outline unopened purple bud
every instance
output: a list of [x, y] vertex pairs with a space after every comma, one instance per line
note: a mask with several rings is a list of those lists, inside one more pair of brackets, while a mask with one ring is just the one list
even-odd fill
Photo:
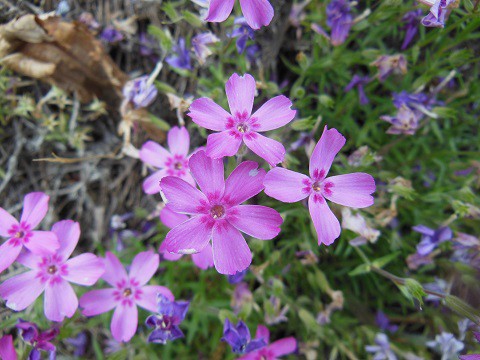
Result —
[[148, 83], [149, 76], [143, 76], [136, 79], [128, 81], [125, 85], [123, 89], [123, 94], [126, 100], [133, 103], [136, 108], [141, 108], [148, 107], [155, 99], [158, 93], [157, 88], [152, 84]]

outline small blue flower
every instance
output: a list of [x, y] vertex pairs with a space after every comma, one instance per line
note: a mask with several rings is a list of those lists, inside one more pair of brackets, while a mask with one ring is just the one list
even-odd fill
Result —
[[146, 75], [127, 82], [123, 89], [123, 94], [126, 100], [134, 104], [135, 108], [139, 108], [148, 107], [155, 99], [158, 93], [156, 87], [148, 82], [149, 76]]
[[239, 321], [235, 327], [227, 318], [225, 321], [224, 327], [223, 336], [221, 340], [228, 343], [231, 347], [233, 352], [237, 354], [245, 354], [259, 349], [267, 345], [264, 339], [251, 339], [250, 332], [247, 326], [243, 321]]
[[174, 54], [168, 56], [165, 60], [169, 65], [175, 68], [186, 70], [192, 70], [191, 61], [190, 55], [188, 50], [186, 47], [185, 38], [180, 38], [177, 45], [174, 46], [173, 49]]
[[427, 342], [426, 345], [432, 348], [442, 355], [442, 360], [454, 360], [458, 359], [458, 353], [463, 350], [464, 346], [463, 342], [456, 339], [453, 334], [444, 332], [440, 333], [442, 334], [436, 336], [435, 340]]
[[390, 348], [389, 340], [387, 336], [382, 333], [378, 333], [375, 337], [374, 341], [376, 345], [369, 345], [364, 348], [369, 353], [373, 353], [374, 355], [373, 359], [378, 360], [396, 360], [397, 358], [396, 356]]
[[396, 325], [392, 325], [390, 322], [389, 318], [380, 310], [378, 310], [375, 319], [375, 321], [377, 325], [381, 330], [386, 331], [393, 333], [397, 331], [398, 330], [398, 326]]
[[237, 38], [236, 43], [237, 53], [242, 54], [245, 50], [248, 39], [254, 40], [254, 31], [248, 24], [244, 17], [239, 17], [234, 20], [234, 24], [236, 27], [229, 36], [232, 38]]
[[366, 76], [364, 76], [354, 75], [352, 79], [349, 84], [345, 87], [344, 91], [347, 92], [351, 91], [354, 87], [356, 87], [358, 91], [360, 105], [365, 105], [369, 103], [369, 100], [366, 95], [363, 87], [371, 81], [370, 77]]
[[422, 238], [421, 242], [417, 246], [417, 253], [422, 256], [425, 256], [431, 253], [441, 243], [451, 240], [453, 236], [452, 230], [448, 227], [440, 227], [439, 229], [435, 230], [423, 225], [419, 225], [411, 228], [418, 233], [422, 234]]

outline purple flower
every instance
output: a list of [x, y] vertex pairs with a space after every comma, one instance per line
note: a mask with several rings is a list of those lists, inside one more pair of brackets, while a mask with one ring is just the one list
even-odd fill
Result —
[[371, 195], [375, 190], [375, 180], [371, 175], [360, 172], [327, 177], [329, 171], [336, 155], [344, 145], [347, 140], [335, 129], [329, 129], [325, 126], [324, 131], [311, 156], [309, 166], [309, 176], [280, 167], [276, 167], [269, 171], [264, 180], [265, 193], [269, 196], [281, 201], [290, 203], [300, 201], [308, 197], [308, 207], [318, 238], [318, 244], [330, 245], [340, 236], [341, 228], [338, 220], [327, 204], [326, 199], [341, 205], [357, 208], [369, 207], [375, 202]]
[[352, 79], [349, 84], [345, 87], [344, 91], [347, 92], [351, 91], [354, 87], [356, 87], [358, 91], [360, 105], [365, 105], [369, 103], [369, 100], [366, 95], [364, 91], [364, 85], [368, 84], [370, 82], [370, 78], [368, 76], [364, 76], [354, 75]]
[[392, 134], [399, 135], [397, 134], [414, 135], [419, 125], [419, 118], [415, 112], [406, 105], [402, 105], [394, 117], [386, 115], [380, 116], [380, 119], [385, 121], [391, 124], [391, 127], [387, 131], [388, 134]]
[[[244, 17], [251, 28], [257, 30], [263, 26], [268, 26], [273, 18], [274, 12], [273, 8], [268, 0], [240, 0], [240, 3]], [[232, 12], [235, 0], [210, 0], [210, 4], [207, 16], [205, 20], [211, 22], [224, 22]]]
[[85, 332], [81, 332], [74, 338], [70, 338], [66, 339], [67, 342], [74, 347], [74, 356], [79, 357], [84, 356], [84, 355], [86, 351], [86, 347], [88, 342], [88, 338], [86, 333]]
[[156, 62], [158, 61], [158, 57], [154, 50], [156, 43], [156, 42], [153, 37], [152, 38], [149, 34], [141, 32], [139, 36], [139, 47], [140, 45], [139, 51], [142, 56], [149, 57], [152, 61]]
[[396, 325], [392, 325], [390, 322], [389, 318], [380, 310], [378, 310], [376, 314], [375, 321], [377, 325], [381, 330], [386, 331], [393, 333], [397, 331], [398, 330], [398, 326]]
[[209, 32], [199, 34], [192, 38], [192, 45], [195, 53], [199, 61], [202, 66], [205, 62], [206, 58], [212, 54], [212, 52], [207, 45], [221, 41], [217, 37], [210, 32]]
[[117, 43], [123, 40], [124, 38], [123, 34], [112, 26], [108, 26], [101, 32], [100, 37], [100, 39], [108, 43], [113, 44]]
[[427, 342], [426, 345], [436, 350], [440, 354], [442, 355], [442, 359], [452, 359], [452, 360], [457, 358], [460, 351], [464, 349], [464, 344], [460, 341], [455, 338], [453, 334], [444, 332], [440, 333], [442, 334], [436, 336], [435, 340]]
[[352, 17], [350, 4], [348, 0], [331, 0], [327, 7], [326, 11], [327, 19], [327, 24], [331, 30], [331, 41], [332, 45], [337, 46], [345, 42], [348, 36], [352, 23], [353, 18]]
[[185, 38], [180, 38], [177, 45], [174, 46], [172, 50], [175, 53], [169, 56], [164, 60], [171, 66], [178, 69], [187, 70], [192, 70], [191, 61], [190, 55], [188, 50], [186, 47]]
[[295, 117], [296, 111], [291, 109], [292, 103], [288, 98], [282, 95], [274, 97], [261, 106], [256, 112], [252, 114], [256, 85], [255, 79], [249, 73], [242, 76], [234, 73], [226, 84], [225, 88], [231, 113], [229, 113], [209, 98], [201, 98], [194, 101], [190, 107], [189, 115], [195, 123], [205, 128], [220, 132], [208, 135], [206, 151], [207, 156], [217, 159], [222, 157], [235, 155], [238, 151], [242, 142], [252, 151], [273, 166], [283, 161], [285, 156], [285, 149], [282, 143], [259, 134], [263, 132], [273, 130], [281, 127], [287, 124]]
[[426, 256], [423, 256], [417, 253], [416, 253], [409, 255], [406, 260], [407, 264], [410, 269], [415, 270], [419, 268], [420, 266], [427, 265], [433, 263], [433, 254], [430, 254]]
[[405, 50], [408, 46], [417, 33], [418, 31], [418, 26], [420, 22], [419, 19], [422, 14], [422, 9], [417, 9], [408, 12], [403, 16], [402, 21], [405, 25], [401, 28], [405, 31], [405, 35], [404, 40], [401, 47], [401, 50]]
[[[480, 360], [480, 354], [471, 354], [467, 355], [460, 355], [459, 358], [461, 360]], [[474, 331], [473, 333], [475, 338], [477, 342], [480, 342], [480, 333]]]
[[126, 101], [133, 103], [135, 108], [141, 108], [148, 107], [155, 99], [158, 93], [156, 87], [149, 80], [149, 76], [146, 75], [129, 81], [124, 85], [123, 92], [124, 97]]
[[283, 356], [294, 353], [297, 348], [297, 342], [294, 337], [290, 337], [281, 339], [269, 344], [270, 334], [268, 328], [262, 325], [258, 325], [255, 340], [263, 340], [266, 344], [266, 346], [248, 353], [245, 355], [237, 359], [240, 360], [275, 360]]
[[445, 24], [445, 21], [448, 16], [449, 12], [451, 11], [448, 7], [456, 2], [456, 0], [436, 0], [430, 9], [430, 12], [422, 19], [421, 23], [426, 27], [439, 27], [443, 28]]
[[258, 168], [258, 163], [251, 161], [242, 162], [230, 175], [225, 182], [224, 177], [224, 168], [223, 159], [212, 159], [207, 156], [204, 151], [199, 151], [190, 157], [189, 165], [192, 175], [196, 180], [201, 190], [199, 190], [178, 177], [168, 176], [161, 180], [160, 185], [169, 207], [175, 212], [193, 215], [190, 219], [175, 227], [168, 233], [160, 248], [161, 253], [165, 251], [180, 254], [191, 254], [200, 252], [212, 241], [214, 263], [216, 269], [219, 273], [232, 275], [239, 271], [243, 271], [251, 264], [252, 254], [240, 230], [258, 239], [269, 240], [278, 235], [283, 220], [277, 211], [269, 207], [257, 205], [239, 205], [263, 190], [263, 180], [265, 176], [265, 170]]
[[9, 267], [18, 257], [21, 251], [24, 247], [33, 253], [41, 255], [51, 254], [55, 252], [59, 247], [57, 236], [52, 231], [34, 231], [46, 215], [48, 210], [49, 196], [41, 192], [35, 192], [25, 195], [23, 205], [23, 211], [19, 222], [11, 215], [7, 211], [0, 207], [0, 236], [8, 238], [6, 242], [0, 246], [0, 273]]
[[366, 345], [365, 350], [369, 353], [375, 354], [374, 355], [373, 359], [378, 360], [396, 360], [397, 358], [396, 356], [390, 348], [389, 339], [385, 334], [380, 333], [375, 336], [374, 341], [376, 345]]
[[261, 48], [258, 44], [254, 44], [249, 46], [246, 48], [246, 56], [248, 61], [252, 64], [256, 62], [260, 57], [261, 53]]
[[0, 339], [0, 359], [5, 360], [17, 360], [17, 356], [13, 343], [13, 339], [11, 335], [6, 335], [1, 338]]
[[249, 329], [243, 321], [239, 321], [235, 327], [228, 319], [229, 318], [225, 319], [222, 341], [227, 342], [231, 347], [233, 352], [237, 354], [246, 354], [264, 347], [267, 343], [264, 338], [254, 339], [252, 341]]
[[421, 242], [417, 246], [417, 253], [422, 256], [425, 256], [431, 253], [441, 243], [451, 240], [453, 236], [452, 230], [448, 227], [441, 227], [436, 230], [434, 230], [423, 225], [419, 225], [412, 228], [415, 231], [422, 234], [422, 238]]
[[399, 74], [403, 75], [407, 73], [407, 63], [405, 57], [401, 54], [400, 54], [390, 56], [388, 55], [383, 55], [377, 58], [371, 65], [377, 67], [379, 71], [378, 75], [377, 75], [380, 82], [385, 81], [388, 76], [392, 74]]
[[248, 271], [248, 268], [244, 269], [246, 270], [236, 272], [236, 273], [232, 275], [228, 275], [228, 282], [231, 284], [237, 284], [241, 282], [244, 278]]
[[50, 352], [50, 359], [55, 359], [55, 354], [56, 348], [51, 342], [59, 333], [59, 328], [54, 328], [41, 332], [39, 330], [36, 324], [19, 319], [19, 322], [16, 326], [16, 328], [21, 330], [21, 333], [23, 340], [33, 346], [33, 348], [29, 355], [29, 360], [40, 360], [41, 356], [40, 351], [45, 351]]
[[237, 17], [234, 22], [235, 27], [231, 34], [228, 36], [232, 38], [237, 38], [236, 43], [237, 53], [242, 54], [245, 50], [248, 39], [254, 40], [254, 30], [251, 28], [243, 17]]
[[178, 301], [180, 302], [173, 301], [161, 294], [158, 294], [157, 298], [158, 310], [158, 315], [152, 315], [147, 318], [146, 323], [147, 326], [154, 329], [148, 338], [148, 342], [165, 344], [170, 341], [185, 337], [178, 325], [183, 321], [188, 310], [189, 305], [189, 301]]
[[454, 240], [454, 252], [451, 258], [452, 261], [461, 262], [465, 264], [468, 264], [476, 269], [480, 269], [480, 239], [468, 234], [462, 233], [458, 233], [457, 237]]

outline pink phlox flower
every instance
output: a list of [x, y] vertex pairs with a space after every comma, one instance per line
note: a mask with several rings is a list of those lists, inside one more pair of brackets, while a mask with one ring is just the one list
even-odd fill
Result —
[[0, 236], [9, 238], [8, 240], [0, 246], [0, 273], [7, 268], [17, 259], [23, 247], [36, 254], [47, 254], [55, 252], [59, 245], [56, 235], [49, 231], [33, 231], [44, 218], [48, 210], [48, 206], [49, 196], [41, 192], [34, 192], [26, 195], [24, 199], [23, 211], [19, 222], [11, 215], [7, 211], [0, 207]]
[[52, 231], [60, 241], [60, 247], [55, 254], [47, 255], [36, 255], [25, 251], [18, 257], [17, 261], [31, 270], [12, 277], [0, 285], [0, 296], [6, 300], [6, 306], [15, 311], [22, 311], [31, 304], [44, 292], [44, 309], [45, 315], [49, 320], [60, 322], [66, 317], [71, 318], [78, 307], [78, 299], [70, 283], [86, 286], [90, 286], [96, 283], [105, 270], [103, 261], [93, 254], [85, 253], [69, 259], [77, 244], [80, 236], [80, 228], [78, 223], [71, 220], [64, 220], [53, 225]]
[[153, 141], [147, 141], [142, 147], [139, 154], [141, 161], [157, 170], [143, 181], [143, 189], [146, 194], [155, 194], [160, 192], [159, 181], [166, 176], [175, 176], [183, 179], [194, 186], [195, 183], [190, 173], [188, 165], [190, 141], [189, 133], [185, 127], [174, 127], [168, 131], [167, 139], [169, 150], [165, 149], [164, 147]]
[[[214, 266], [212, 246], [209, 243], [202, 251], [194, 254], [192, 254], [192, 260], [197, 267], [203, 270], [207, 269]], [[167, 206], [162, 209], [160, 215], [160, 219], [163, 224], [171, 229], [184, 222], [190, 218], [186, 215], [176, 213]], [[163, 258], [169, 261], [177, 261], [184, 255], [166, 252], [161, 252]]]
[[157, 294], [162, 294], [173, 301], [174, 297], [171, 291], [167, 288], [163, 286], [153, 285], [146, 285], [158, 269], [159, 261], [159, 256], [152, 251], [138, 253], [133, 260], [128, 274], [123, 266], [115, 255], [109, 252], [106, 253], [105, 264], [106, 269], [102, 278], [113, 287], [111, 288], [90, 291], [82, 296], [80, 300], [80, 307], [83, 308], [82, 314], [89, 317], [107, 312], [115, 308], [111, 324], [111, 331], [114, 339], [119, 342], [127, 342], [135, 335], [138, 325], [138, 312], [137, 305], [151, 312], [157, 312]]
[[178, 213], [193, 215], [190, 219], [173, 228], [167, 235], [160, 248], [161, 252], [170, 252], [180, 254], [191, 254], [200, 252], [212, 241], [214, 265], [219, 273], [232, 275], [247, 268], [251, 263], [252, 255], [246, 242], [240, 231], [261, 240], [269, 240], [278, 235], [283, 220], [277, 211], [268, 207], [257, 205], [239, 205], [245, 201], [260, 193], [263, 189], [264, 170], [258, 168], [258, 163], [251, 161], [242, 162], [224, 181], [224, 167], [222, 159], [210, 159], [203, 150], [191, 156], [189, 165], [193, 176], [196, 180], [201, 190], [197, 189], [181, 179], [174, 177], [165, 177], [161, 182], [160, 186], [170, 209]]
[[13, 343], [13, 339], [11, 335], [6, 335], [1, 338], [0, 339], [0, 359], [5, 360], [17, 360], [17, 356]]
[[268, 328], [262, 325], [258, 325], [255, 339], [263, 339], [267, 345], [260, 349], [249, 353], [239, 358], [238, 360], [275, 360], [285, 355], [291, 354], [295, 352], [297, 348], [297, 340], [293, 337], [289, 337], [278, 340], [270, 344], [269, 343], [270, 334]]
[[326, 199], [338, 204], [355, 208], [362, 208], [370, 206], [375, 202], [371, 195], [375, 190], [375, 181], [371, 175], [364, 173], [355, 173], [326, 177], [336, 155], [344, 145], [346, 140], [336, 129], [329, 129], [325, 127], [324, 131], [311, 156], [309, 167], [310, 177], [284, 168], [274, 168], [267, 173], [264, 183], [266, 194], [278, 200], [285, 202], [296, 202], [308, 198], [309, 211], [318, 236], [319, 244], [331, 245], [339, 236], [341, 231], [339, 221], [329, 207], [325, 200]]
[[[268, 26], [273, 18], [274, 14], [274, 9], [268, 0], [240, 0], [240, 5], [245, 18], [250, 27], [256, 30], [264, 26]], [[235, 0], [210, 0], [207, 16], [205, 20], [211, 22], [224, 22], [232, 12]]]
[[261, 106], [256, 112], [252, 114], [256, 85], [254, 78], [248, 74], [241, 76], [233, 74], [226, 84], [226, 93], [230, 109], [230, 113], [225, 110], [209, 98], [199, 98], [192, 103], [188, 114], [196, 124], [219, 133], [210, 134], [207, 139], [206, 154], [215, 159], [235, 155], [238, 151], [242, 142], [252, 151], [273, 166], [283, 161], [285, 156], [285, 149], [282, 143], [259, 134], [263, 132], [279, 128], [289, 123], [295, 117], [296, 111], [291, 109], [292, 103], [288, 98], [282, 95], [274, 97]]

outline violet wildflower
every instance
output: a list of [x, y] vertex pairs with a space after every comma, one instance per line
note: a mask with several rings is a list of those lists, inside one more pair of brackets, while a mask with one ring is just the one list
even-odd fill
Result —
[[415, 231], [422, 234], [422, 238], [421, 242], [417, 246], [417, 253], [423, 256], [425, 256], [431, 253], [441, 243], [451, 240], [453, 236], [452, 230], [448, 227], [440, 227], [439, 229], [435, 230], [423, 225], [418, 225], [411, 228]]
[[342, 228], [353, 231], [360, 236], [350, 241], [351, 244], [362, 245], [368, 242], [372, 243], [376, 243], [380, 235], [380, 231], [369, 226], [366, 220], [360, 213], [352, 214], [352, 211], [348, 208], [342, 208]]
[[378, 310], [375, 317], [375, 321], [377, 325], [381, 330], [386, 331], [393, 333], [397, 331], [399, 326], [391, 324], [389, 319], [385, 313], [384, 313], [380, 310]]
[[409, 269], [415, 270], [422, 266], [431, 264], [433, 263], [433, 259], [434, 253], [429, 254], [424, 256], [419, 254], [416, 251], [416, 253], [409, 255], [406, 260]]
[[458, 360], [458, 353], [464, 349], [464, 344], [460, 341], [455, 338], [453, 334], [444, 332], [436, 336], [435, 340], [427, 342], [426, 345], [432, 348], [440, 354], [442, 360]]
[[[268, 0], [240, 0], [240, 4], [244, 17], [251, 28], [257, 30], [263, 26], [268, 26], [273, 18], [274, 14], [274, 9]], [[207, 16], [205, 20], [211, 22], [224, 22], [232, 12], [235, 0], [210, 0], [210, 3]]]
[[178, 41], [177, 45], [174, 46], [172, 50], [173, 50], [174, 54], [168, 56], [165, 60], [169, 65], [175, 68], [183, 70], [192, 70], [191, 61], [190, 55], [188, 50], [186, 47], [185, 39], [181, 37]]
[[178, 301], [180, 302], [173, 301], [166, 297], [162, 294], [158, 294], [157, 300], [158, 308], [158, 315], [152, 315], [147, 318], [146, 323], [147, 326], [154, 329], [148, 338], [148, 342], [165, 344], [170, 341], [185, 337], [178, 325], [183, 321], [188, 310], [189, 305], [189, 301]]
[[84, 356], [86, 349], [88, 341], [88, 338], [86, 333], [85, 332], [81, 332], [74, 338], [69, 338], [65, 341], [74, 347], [74, 356], [79, 357]]
[[229, 37], [237, 39], [236, 42], [237, 53], [242, 54], [245, 50], [248, 39], [254, 40], [254, 30], [249, 26], [244, 17], [239, 17], [234, 19], [234, 29]]
[[123, 40], [124, 36], [120, 31], [116, 29], [112, 26], [108, 26], [101, 32], [100, 37], [100, 39], [107, 43], [111, 44], [115, 44]]
[[186, 181], [194, 186], [195, 182], [191, 175], [188, 160], [191, 155], [188, 155], [190, 144], [190, 137], [186, 127], [174, 127], [169, 130], [167, 137], [169, 151], [154, 141], [148, 141], [142, 145], [139, 155], [142, 162], [153, 167], [156, 171], [143, 181], [143, 189], [146, 194], [154, 194], [159, 193], [160, 189], [159, 182], [166, 176], [176, 176]]
[[334, 176], [326, 178], [334, 159], [336, 155], [344, 145], [346, 140], [336, 129], [328, 129], [326, 125], [324, 131], [312, 154], [309, 165], [310, 177], [287, 169], [278, 167], [269, 171], [265, 178], [265, 193], [271, 197], [284, 202], [296, 202], [309, 197], [308, 206], [318, 237], [318, 244], [331, 245], [339, 236], [341, 231], [340, 223], [328, 206], [326, 199], [341, 205], [357, 208], [362, 208], [370, 206], [375, 202], [371, 195], [375, 190], [375, 181], [371, 175], [364, 173], [354, 173]]
[[45, 291], [44, 312], [48, 320], [61, 322], [65, 317], [69, 318], [73, 316], [78, 307], [78, 300], [70, 282], [80, 285], [89, 286], [94, 285], [105, 270], [103, 261], [92, 253], [85, 253], [70, 259], [69, 258], [78, 243], [80, 235], [80, 228], [78, 223], [70, 220], [64, 220], [53, 225], [52, 230], [60, 241], [60, 248], [52, 255], [36, 255], [32, 253], [21, 253], [17, 261], [31, 270], [12, 277], [0, 285], [0, 296], [6, 300], [6, 306], [15, 311], [22, 311], [35, 301]]
[[364, 76], [354, 75], [352, 79], [349, 84], [345, 87], [344, 91], [347, 92], [351, 91], [354, 87], [356, 87], [358, 91], [360, 105], [365, 105], [369, 103], [369, 100], [366, 95], [363, 87], [371, 81], [369, 77], [368, 76]]
[[207, 45], [215, 43], [220, 41], [219, 38], [210, 32], [206, 32], [197, 35], [191, 39], [192, 44], [195, 54], [197, 57], [200, 64], [203, 65], [208, 57], [213, 53]]
[[280, 142], [266, 137], [258, 133], [279, 128], [289, 123], [295, 117], [296, 111], [291, 109], [292, 103], [288, 98], [282, 95], [274, 97], [261, 106], [256, 112], [252, 114], [256, 85], [254, 78], [248, 74], [241, 77], [237, 74], [233, 74], [226, 84], [226, 92], [231, 114], [226, 111], [212, 100], [208, 98], [201, 98], [194, 101], [190, 107], [189, 115], [196, 124], [211, 130], [220, 132], [208, 135], [206, 151], [207, 155], [215, 159], [235, 155], [238, 151], [242, 142], [252, 151], [273, 166], [283, 161], [285, 156], [285, 148]]
[[247, 354], [251, 352], [259, 349], [267, 345], [266, 341], [263, 337], [258, 339], [251, 339], [250, 332], [247, 326], [243, 321], [239, 321], [237, 325], [233, 325], [228, 318], [225, 320], [222, 341], [227, 342], [231, 347], [233, 353], [238, 354]]
[[[461, 360], [480, 360], [480, 354], [471, 354], [467, 355], [460, 355], [459, 358]], [[475, 338], [477, 342], [480, 342], [480, 332], [476, 332], [474, 331], [473, 333]]]
[[407, 63], [405, 58], [401, 53], [396, 55], [383, 55], [378, 57], [375, 61], [371, 63], [371, 66], [377, 67], [379, 71], [377, 76], [380, 82], [386, 81], [386, 78], [392, 74], [399, 74], [403, 75], [407, 73]]
[[156, 43], [155, 39], [153, 37], [146, 33], [142, 32], [139, 36], [139, 51], [142, 56], [150, 58], [153, 62], [158, 62], [159, 58], [155, 51]]
[[454, 252], [450, 259], [453, 261], [468, 264], [474, 268], [480, 269], [480, 239], [468, 234], [462, 233], [458, 233], [456, 238], [454, 240], [454, 247], [453, 245]]
[[395, 116], [381, 115], [380, 119], [387, 122], [391, 124], [390, 128], [387, 130], [387, 134], [393, 134], [397, 135], [401, 134], [408, 135], [414, 135], [419, 125], [419, 118], [415, 112], [406, 105], [402, 105]]
[[[163, 224], [171, 229], [190, 219], [187, 215], [181, 214], [176, 213], [167, 206], [162, 209], [160, 215], [160, 219]], [[203, 250], [199, 252], [192, 255], [192, 260], [195, 265], [200, 269], [205, 270], [209, 268], [214, 266], [213, 253], [212, 247], [209, 243]], [[174, 254], [167, 252], [160, 252], [165, 259], [171, 261], [175, 261], [179, 259], [184, 255], [180, 254]]]
[[327, 7], [326, 11], [327, 19], [327, 24], [331, 30], [331, 36], [330, 36], [332, 45], [337, 46], [345, 42], [348, 36], [351, 27], [353, 22], [351, 11], [351, 6], [348, 0], [331, 0]]
[[246, 57], [248, 61], [252, 64], [256, 62], [260, 57], [261, 53], [261, 48], [258, 44], [254, 44], [249, 46], [246, 48]]
[[451, 10], [451, 5], [455, 4], [457, 0], [436, 0], [430, 9], [429, 13], [421, 20], [422, 25], [426, 27], [439, 27], [444, 28], [446, 19]]
[[422, 14], [422, 9], [417, 9], [408, 12], [402, 17], [402, 21], [405, 25], [401, 28], [405, 31], [405, 36], [400, 50], [405, 50], [408, 46], [417, 33], [418, 31], [418, 27], [420, 23], [420, 18]]
[[25, 195], [23, 205], [23, 211], [19, 222], [11, 215], [7, 211], [0, 207], [0, 236], [9, 239], [0, 246], [0, 273], [10, 266], [17, 258], [24, 247], [32, 252], [36, 254], [50, 254], [55, 252], [59, 246], [57, 236], [52, 231], [33, 231], [45, 217], [48, 210], [48, 206], [49, 196], [41, 192], [34, 192]]
[[374, 354], [374, 360], [396, 360], [397, 358], [396, 356], [390, 348], [389, 338], [383, 333], [378, 333], [375, 337], [374, 341], [376, 345], [366, 345], [365, 350], [370, 353]]
[[265, 312], [264, 318], [266, 325], [274, 325], [282, 322], [286, 322], [289, 320], [286, 316], [290, 308], [288, 304], [282, 307], [281, 301], [278, 297], [272, 296], [268, 301], [268, 305]]
[[1, 338], [0, 339], [0, 359], [5, 360], [17, 360], [17, 356], [13, 343], [13, 339], [11, 335], [6, 335]]
[[262, 340], [266, 343], [266, 346], [248, 353], [242, 356], [237, 360], [274, 360], [278, 359], [283, 356], [291, 354], [295, 352], [297, 348], [297, 340], [293, 337], [284, 338], [276, 341], [270, 344], [270, 334], [268, 328], [260, 324], [257, 328], [255, 339]]
[[167, 235], [160, 248], [161, 253], [165, 251], [180, 254], [191, 254], [200, 252], [207, 246], [212, 238], [213, 255], [215, 267], [219, 273], [232, 275], [247, 268], [251, 264], [252, 254], [245, 240], [240, 231], [258, 239], [269, 240], [278, 235], [283, 220], [277, 211], [266, 206], [254, 205], [239, 205], [263, 190], [263, 180], [265, 176], [265, 170], [258, 168], [258, 163], [251, 161], [242, 162], [224, 181], [224, 167], [222, 159], [212, 159], [207, 156], [204, 151], [200, 151], [191, 156], [189, 163], [192, 175], [196, 179], [201, 191], [178, 177], [168, 176], [162, 179], [160, 185], [169, 207], [175, 212], [193, 215], [190, 219], [172, 229]]
[[41, 351], [45, 351], [50, 353], [50, 359], [55, 359], [56, 348], [51, 341], [56, 338], [59, 333], [59, 328], [54, 328], [44, 331], [39, 331], [38, 327], [36, 324], [19, 319], [19, 322], [16, 326], [16, 328], [20, 329], [23, 340], [28, 343], [33, 347], [29, 355], [29, 360], [41, 360]]
[[123, 95], [126, 101], [133, 103], [135, 108], [143, 108], [147, 107], [152, 104], [156, 97], [158, 92], [155, 86], [148, 75], [147, 75], [128, 81], [124, 86], [123, 91]]
[[245, 269], [241, 271], [239, 271], [232, 275], [228, 275], [227, 277], [230, 284], [237, 284], [243, 280], [246, 275], [248, 271], [248, 268]]
[[320, 25], [316, 23], [312, 23], [311, 25], [311, 29], [316, 33], [322, 36], [328, 40], [329, 42], [330, 40], [330, 36]]
[[[426, 290], [440, 294], [446, 295], [449, 294], [450, 290], [452, 284], [442, 279], [436, 278], [435, 278], [434, 282], [425, 284], [424, 286]], [[436, 305], [440, 305], [441, 298], [439, 296], [431, 294], [429, 294], [424, 298], [426, 302], [427, 301], [432, 303]]]
[[157, 308], [156, 300], [159, 293], [174, 301], [173, 295], [169, 289], [163, 286], [153, 285], [146, 285], [158, 269], [159, 261], [159, 256], [151, 251], [147, 251], [137, 254], [133, 260], [128, 274], [123, 266], [114, 254], [107, 251], [105, 261], [106, 270], [102, 278], [113, 287], [111, 288], [90, 291], [83, 295], [80, 300], [80, 305], [83, 309], [82, 313], [86, 316], [93, 316], [107, 312], [115, 308], [111, 324], [111, 331], [114, 339], [119, 342], [127, 342], [135, 335], [138, 325], [138, 312], [137, 305], [151, 312], [156, 312]]

